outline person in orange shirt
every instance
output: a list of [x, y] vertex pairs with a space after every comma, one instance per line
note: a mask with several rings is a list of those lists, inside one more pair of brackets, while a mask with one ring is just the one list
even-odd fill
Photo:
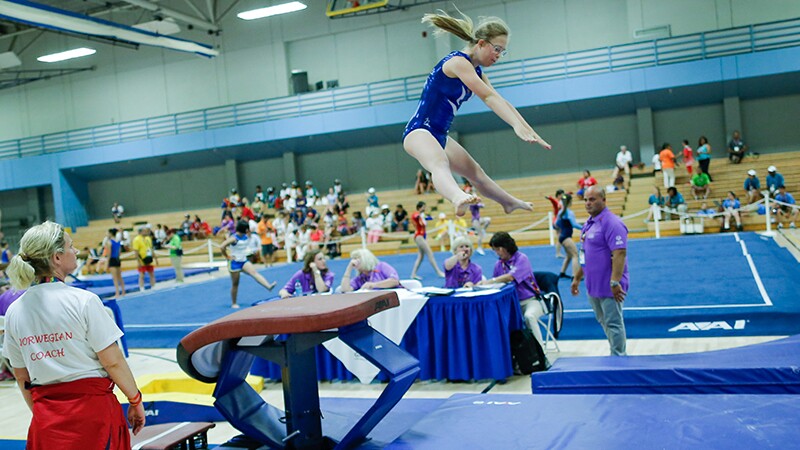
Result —
[[675, 176], [674, 172], [676, 159], [671, 146], [669, 143], [664, 143], [659, 154], [659, 158], [661, 162], [664, 184], [664, 188], [675, 187]]
[[275, 246], [273, 242], [273, 237], [275, 230], [271, 220], [271, 216], [267, 214], [262, 215], [257, 227], [257, 233], [260, 237], [261, 243], [261, 251], [262, 259], [268, 267], [273, 265], [274, 259]]

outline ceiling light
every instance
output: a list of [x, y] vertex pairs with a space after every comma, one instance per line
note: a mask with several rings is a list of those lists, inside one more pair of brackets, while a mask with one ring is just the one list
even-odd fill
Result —
[[52, 63], [90, 55], [96, 53], [96, 49], [86, 48], [78, 48], [71, 50], [67, 51], [43, 56], [37, 58], [38, 61], [43, 62]]
[[298, 1], [291, 2], [247, 11], [237, 14], [237, 17], [244, 20], [251, 20], [282, 14], [303, 10], [307, 8], [306, 5]]

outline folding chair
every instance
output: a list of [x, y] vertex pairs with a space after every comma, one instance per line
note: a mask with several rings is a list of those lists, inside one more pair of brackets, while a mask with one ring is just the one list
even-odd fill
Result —
[[545, 350], [551, 350], [550, 345], [552, 341], [554, 351], [561, 352], [557, 341], [563, 322], [563, 306], [558, 287], [559, 278], [557, 274], [550, 272], [534, 272], [534, 277], [541, 292], [541, 300], [543, 304], [547, 321], [543, 321], [543, 316], [538, 319], [538, 323], [546, 331], [543, 333], [544, 339], [543, 346]]

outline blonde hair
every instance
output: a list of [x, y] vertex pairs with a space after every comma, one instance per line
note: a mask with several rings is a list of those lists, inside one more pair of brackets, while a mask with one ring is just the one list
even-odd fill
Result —
[[474, 45], [481, 39], [487, 41], [499, 36], [510, 36], [510, 31], [508, 25], [501, 19], [497, 17], [479, 17], [479, 22], [476, 27], [471, 18], [460, 11], [456, 9], [462, 18], [456, 18], [451, 16], [442, 10], [437, 10], [437, 13], [429, 13], [424, 15], [422, 19], [422, 23], [426, 23], [436, 28], [433, 34], [438, 35], [446, 33], [450, 33], [462, 40]]
[[54, 254], [64, 252], [65, 238], [66, 233], [61, 225], [50, 221], [46, 221], [27, 230], [21, 240], [19, 253], [12, 258], [6, 271], [13, 288], [19, 290], [29, 288], [37, 276], [40, 277], [50, 275], [52, 270], [51, 265], [51, 259]]
[[364, 248], [360, 249], [357, 249], [351, 252], [351, 258], [355, 259], [359, 259], [360, 263], [359, 271], [370, 272], [375, 269], [378, 263], [378, 260], [375, 256], [370, 250]]
[[452, 247], [451, 249], [453, 254], [456, 254], [458, 248], [462, 245], [466, 245], [471, 249], [473, 249], [473, 245], [471, 240], [464, 236], [459, 236], [453, 240]]

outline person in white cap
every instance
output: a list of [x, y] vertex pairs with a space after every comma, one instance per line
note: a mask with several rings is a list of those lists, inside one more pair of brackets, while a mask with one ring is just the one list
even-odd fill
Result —
[[365, 209], [366, 216], [368, 217], [374, 213], [377, 214], [380, 212], [379, 205], [379, 200], [374, 187], [370, 187], [367, 191], [367, 205]]
[[755, 169], [750, 169], [747, 173], [748, 177], [744, 180], [744, 189], [746, 193], [748, 205], [760, 199], [761, 197], [760, 191], [761, 187], [759, 178], [757, 177], [757, 173]]
[[388, 204], [383, 204], [381, 207], [381, 212], [379, 217], [381, 218], [383, 228], [385, 232], [391, 232], [392, 230], [393, 216], [391, 212], [390, 208]]
[[777, 169], [774, 165], [768, 166], [768, 174], [766, 178], [766, 184], [768, 189], [771, 194], [775, 194], [778, 190], [778, 186], [785, 185], [784, 177], [779, 173], [778, 174]]

